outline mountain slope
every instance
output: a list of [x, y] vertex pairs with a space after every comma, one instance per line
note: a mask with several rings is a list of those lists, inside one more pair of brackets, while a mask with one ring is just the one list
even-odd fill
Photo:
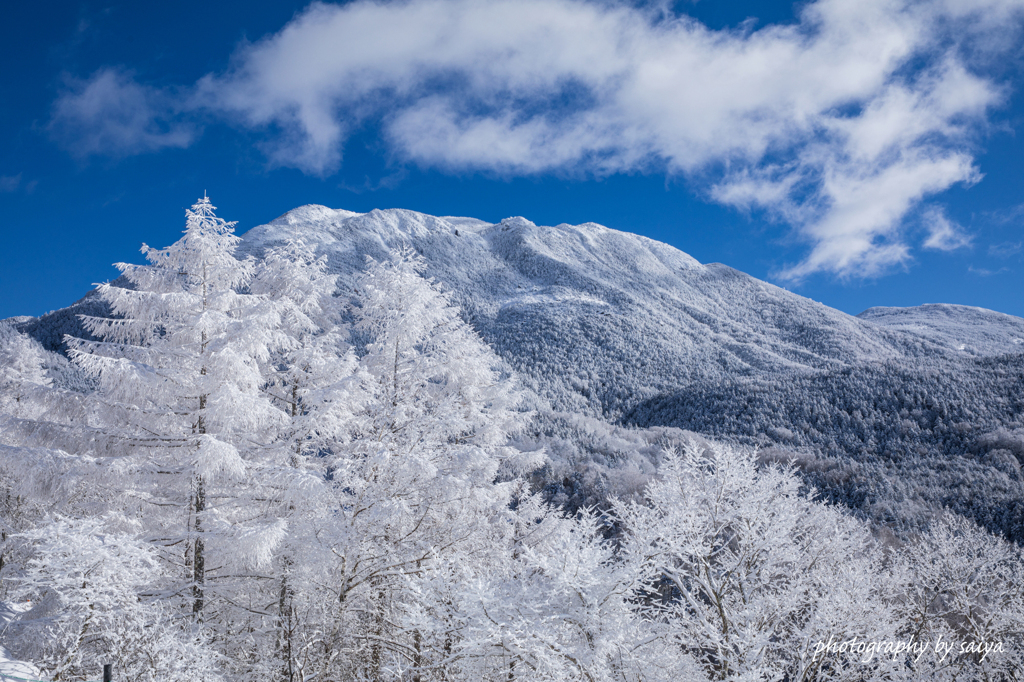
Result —
[[1024, 319], [981, 308], [960, 305], [938, 304], [927, 304], [911, 308], [873, 307], [861, 313], [856, 317], [890, 329], [898, 330], [922, 339], [928, 340], [948, 349], [975, 356], [991, 356], [1024, 352]]
[[394, 210], [355, 214], [307, 205], [245, 234], [244, 248], [254, 254], [292, 237], [312, 241], [329, 256], [332, 270], [348, 279], [363, 268], [365, 255], [380, 258], [406, 243], [426, 257], [428, 274], [450, 289], [482, 335], [518, 369], [535, 379], [538, 390], [558, 408], [618, 417], [642, 399], [703, 376], [740, 376], [763, 371], [802, 371], [899, 357], [906, 341], [902, 337], [719, 264], [703, 265], [678, 250], [652, 240], [594, 225], [539, 227], [522, 218], [511, 218], [494, 225], [466, 218], [437, 218], [409, 211]]
[[[382, 259], [393, 249], [409, 246], [424, 256], [427, 274], [447, 288], [477, 331], [554, 411], [646, 428], [676, 427], [764, 449], [765, 458], [796, 461], [809, 481], [831, 498], [887, 523], [913, 526], [924, 521], [937, 509], [947, 505], [1010, 537], [1024, 542], [1024, 489], [1019, 463], [1024, 460], [1024, 320], [974, 307], [935, 305], [909, 309], [875, 308], [853, 317], [720, 264], [703, 264], [667, 244], [593, 224], [540, 227], [519, 216], [494, 224], [470, 218], [436, 217], [405, 210], [376, 210], [363, 214], [312, 205], [300, 207], [243, 235], [242, 251], [259, 258], [266, 248], [300, 238], [325, 254], [345, 296], [370, 257]], [[97, 305], [88, 296], [73, 307], [19, 325], [54, 349], [62, 333], [75, 333], [75, 314]], [[562, 459], [597, 457], [604, 446], [588, 434], [577, 438]], [[574, 440], [559, 417], [539, 425], [540, 436]]]
[[809, 481], [831, 498], [889, 523], [916, 524], [942, 506], [952, 507], [1009, 536], [1024, 540], [1024, 497], [1019, 462], [1024, 456], [1024, 354], [1024, 319], [957, 305], [869, 310], [856, 318], [719, 264], [704, 264], [667, 245], [593, 224], [540, 227], [519, 216], [494, 224], [468, 218], [433, 217], [401, 209], [361, 214], [306, 205], [244, 235], [244, 249], [254, 254], [292, 237], [314, 242], [346, 282], [363, 268], [364, 255], [385, 258], [388, 250], [409, 244], [426, 258], [427, 272], [450, 290], [478, 331], [554, 409], [645, 427], [673, 426], [768, 449], [773, 457], [798, 458]]

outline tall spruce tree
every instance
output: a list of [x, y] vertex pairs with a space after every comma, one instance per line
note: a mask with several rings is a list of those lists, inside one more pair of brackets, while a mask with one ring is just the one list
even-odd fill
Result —
[[287, 342], [280, 330], [280, 309], [262, 296], [242, 292], [254, 272], [254, 261], [235, 258], [238, 239], [231, 223], [218, 218], [206, 196], [188, 210], [183, 238], [162, 250], [143, 246], [148, 265], [116, 264], [123, 277], [98, 287], [98, 293], [111, 309], [112, 316], [84, 318], [85, 326], [100, 342], [68, 338], [70, 356], [84, 368], [96, 374], [99, 380], [97, 424], [106, 434], [109, 469], [125, 512], [142, 523], [150, 540], [160, 546], [170, 574], [180, 577], [166, 587], [171, 595], [187, 593], [190, 611], [200, 621], [222, 585], [212, 591], [208, 577], [240, 563], [264, 563], [285, 530], [282, 521], [254, 511], [264, 486], [270, 442], [286, 415], [259, 391], [264, 381], [260, 369], [275, 347]]

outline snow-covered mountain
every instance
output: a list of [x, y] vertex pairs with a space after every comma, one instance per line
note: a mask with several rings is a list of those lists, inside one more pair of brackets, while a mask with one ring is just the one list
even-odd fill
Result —
[[451, 290], [479, 331], [558, 408], [619, 417], [643, 399], [707, 376], [732, 377], [766, 372], [807, 371], [900, 357], [906, 338], [718, 264], [703, 265], [677, 249], [646, 238], [592, 224], [540, 227], [523, 218], [509, 218], [495, 225], [467, 218], [438, 218], [404, 210], [386, 210], [360, 214], [307, 205], [246, 233], [244, 248], [258, 255], [263, 248], [297, 238], [314, 242], [330, 259], [332, 270], [350, 278], [365, 267], [365, 254], [379, 259], [392, 249], [408, 243], [427, 259], [428, 274]]
[[[429, 275], [449, 290], [468, 321], [553, 410], [643, 427], [674, 426], [766, 448], [766, 456], [797, 459], [809, 480], [835, 499], [889, 521], [925, 515], [949, 505], [994, 529], [1024, 540], [1024, 493], [1020, 469], [1024, 451], [1024, 319], [964, 306], [930, 305], [913, 308], [873, 308], [853, 317], [720, 264], [702, 264], [672, 246], [591, 223], [542, 227], [518, 216], [493, 224], [471, 218], [436, 217], [405, 210], [376, 210], [363, 214], [309, 204], [243, 234], [242, 250], [258, 257], [269, 247], [299, 238], [326, 255], [344, 293], [366, 266], [366, 257], [385, 258], [390, 250], [410, 245], [425, 258]], [[71, 308], [20, 326], [53, 348], [76, 314], [98, 303], [87, 297]]]
[[591, 223], [542, 227], [518, 216], [493, 224], [471, 218], [435, 217], [404, 210], [377, 210], [363, 214], [306, 205], [245, 233], [243, 248], [257, 256], [265, 248], [296, 237], [315, 244], [347, 282], [365, 267], [365, 257], [383, 258], [388, 250], [409, 244], [425, 257], [430, 275], [450, 290], [478, 331], [554, 409], [647, 427], [676, 426], [724, 438], [798, 453], [810, 480], [833, 497], [888, 521], [950, 504], [992, 528], [1024, 538], [1024, 497], [1018, 460], [1024, 457], [1024, 354], [1024, 319], [975, 308], [937, 304], [908, 309], [874, 308], [854, 317], [719, 264], [703, 264], [669, 245]]
[[[718, 265], [703, 265], [670, 247], [594, 225], [542, 228], [518, 217], [498, 224], [385, 210], [361, 215], [308, 206], [249, 233], [242, 248], [260, 260], [236, 261], [241, 241], [204, 196], [187, 212], [185, 236], [71, 306], [40, 318], [0, 320], [0, 578], [0, 670], [38, 679], [86, 678], [114, 662], [118, 677], [186, 682], [266, 679], [646, 680], [704, 682], [711, 679], [904, 679], [1013, 679], [1022, 666], [1020, 592], [1024, 571], [1022, 549], [941, 508], [947, 506], [1021, 542], [1020, 354], [1015, 351], [1021, 321], [985, 311], [944, 306], [850, 317]], [[882, 642], [954, 642], [969, 642], [954, 658], [882, 657]], [[809, 481], [865, 518], [807, 494]], [[389, 259], [363, 265], [366, 253]]]
[[933, 342], [950, 350], [977, 356], [994, 356], [1024, 352], [1024, 319], [977, 307], [943, 304], [927, 304], [911, 308], [873, 307], [859, 314], [858, 318]]

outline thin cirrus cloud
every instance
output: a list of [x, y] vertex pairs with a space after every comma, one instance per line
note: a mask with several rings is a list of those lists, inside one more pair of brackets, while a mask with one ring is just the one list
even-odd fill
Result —
[[[340, 168], [345, 139], [365, 121], [377, 122], [397, 159], [452, 172], [492, 172], [508, 176], [545, 174], [592, 175], [655, 171], [685, 176], [709, 199], [744, 210], [759, 210], [790, 225], [809, 250], [802, 261], [776, 274], [795, 281], [822, 271], [844, 277], [876, 276], [911, 259], [909, 216], [929, 198], [959, 183], [971, 184], [982, 178], [972, 153], [993, 109], [1004, 102], [1007, 87], [985, 69], [1015, 44], [1023, 3], [1018, 0], [822, 0], [805, 5], [793, 24], [713, 30], [690, 18], [616, 2], [572, 0], [411, 0], [396, 2], [358, 1], [343, 5], [313, 4], [273, 36], [237, 48], [229, 70], [201, 78], [175, 106], [261, 132], [270, 163], [325, 177]], [[106, 147], [126, 153], [186, 145], [193, 139], [165, 93], [134, 82], [124, 73], [107, 70], [58, 99], [54, 129], [77, 129], [82, 153], [96, 153]], [[970, 239], [937, 208], [926, 214], [926, 248], [950, 250], [968, 245]], [[93, 113], [106, 107], [121, 113], [112, 126]]]
[[33, 179], [33, 180], [24, 181], [22, 172], [17, 174], [9, 176], [0, 176], [0, 193], [9, 193], [22, 192], [30, 195], [36, 188], [38, 181]]
[[0, 176], [0, 192], [15, 192], [22, 186], [22, 174], [21, 173], [11, 176]]
[[1024, 242], [1019, 241], [1017, 242], [1006, 242], [990, 245], [988, 251], [988, 255], [1000, 258], [1008, 258], [1018, 254], [1024, 249]]
[[70, 79], [65, 90], [55, 102], [49, 126], [50, 133], [73, 154], [81, 158], [97, 155], [123, 157], [170, 148], [187, 148], [195, 138], [195, 125], [181, 119], [182, 109], [180, 98], [171, 92], [138, 83], [130, 72], [114, 68], [103, 68], [86, 81]]

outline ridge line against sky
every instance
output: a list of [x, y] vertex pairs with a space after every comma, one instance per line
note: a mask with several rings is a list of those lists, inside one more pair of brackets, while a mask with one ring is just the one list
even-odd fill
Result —
[[[1024, 1], [1011, 0], [825, 0], [790, 6], [774, 21], [745, 20], [715, 27], [698, 16], [711, 3], [630, 3], [574, 0], [363, 0], [341, 4], [295, 5], [294, 13], [255, 38], [202, 45], [208, 67], [188, 74], [95, 51], [91, 66], [60, 70], [47, 107], [32, 121], [32, 134], [70, 154], [81, 171], [127, 167], [138, 157], [180, 158], [233, 135], [239, 161], [267, 175], [298, 172], [312, 182], [329, 182], [368, 162], [394, 170], [356, 193], [391, 190], [424, 177], [476, 178], [513, 187], [517, 179], [580, 186], [626, 177], [662, 178], [666, 188], [745, 219], [751, 236], [778, 252], [761, 275], [798, 288], [815, 278], [852, 286], [912, 271], [924, 260], [985, 252], [987, 261], [964, 268], [979, 278], [1016, 272], [1009, 264], [1020, 252], [1020, 197], [981, 210], [956, 207], [994, 172], [978, 163], [993, 140], [1017, 130]], [[0, 166], [0, 199], [32, 193], [38, 180], [20, 168]], [[1010, 224], [996, 240], [971, 223], [979, 213], [989, 224]], [[101, 13], [79, 21], [79, 34], [105, 19]], [[341, 201], [310, 197], [308, 201], [342, 207]]]

